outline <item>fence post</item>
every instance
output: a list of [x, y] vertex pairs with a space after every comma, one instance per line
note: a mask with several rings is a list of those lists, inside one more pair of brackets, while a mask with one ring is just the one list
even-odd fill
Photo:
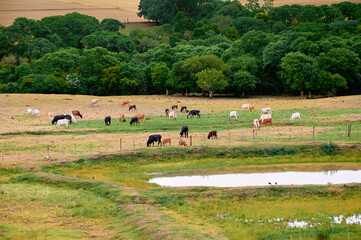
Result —
[[192, 146], [192, 136], [190, 136], [190, 146]]
[[120, 146], [119, 144], [120, 148], [120, 152], [122, 149], [122, 139], [120, 137]]
[[255, 130], [253, 128], [253, 143], [255, 143]]
[[313, 140], [315, 140], [315, 127], [313, 127]]

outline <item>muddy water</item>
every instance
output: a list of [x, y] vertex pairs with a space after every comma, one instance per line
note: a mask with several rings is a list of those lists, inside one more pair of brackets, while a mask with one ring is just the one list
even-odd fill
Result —
[[228, 187], [251, 186], [282, 185], [312, 185], [335, 184], [357, 183], [361, 183], [361, 170], [354, 171], [352, 170], [339, 170], [335, 171], [311, 172], [280, 172], [258, 173], [227, 174], [186, 176], [164, 177], [159, 177], [153, 178], [148, 182], [155, 183], [161, 186], [177, 187], [194, 186]]

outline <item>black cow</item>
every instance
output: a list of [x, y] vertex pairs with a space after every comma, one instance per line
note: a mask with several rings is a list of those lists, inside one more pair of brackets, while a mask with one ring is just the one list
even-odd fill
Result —
[[135, 125], [133, 124], [140, 125], [139, 120], [139, 118], [137, 117], [132, 117], [130, 123], [130, 125]]
[[180, 133], [181, 138], [183, 135], [183, 133], [185, 137], [188, 138], [188, 126], [183, 126]]
[[64, 115], [58, 115], [54, 116], [53, 121], [52, 119], [52, 124], [57, 123], [57, 121], [61, 119], [65, 119], [69, 120], [69, 123], [72, 123], [72, 119], [71, 115], [67, 114], [62, 114]]
[[107, 116], [107, 118], [106, 116], [104, 120], [106, 125], [109, 126], [111, 123], [111, 116]]
[[154, 142], [158, 142], [158, 145], [156, 146], [159, 146], [159, 144], [162, 144], [161, 139], [162, 138], [161, 135], [153, 135], [149, 136], [149, 138], [147, 142], [147, 147], [149, 147], [152, 143], [154, 147]]
[[198, 110], [192, 110], [188, 113], [187, 117], [188, 119], [190, 115], [192, 117], [196, 115], [197, 115], [199, 119], [200, 117], [200, 111]]

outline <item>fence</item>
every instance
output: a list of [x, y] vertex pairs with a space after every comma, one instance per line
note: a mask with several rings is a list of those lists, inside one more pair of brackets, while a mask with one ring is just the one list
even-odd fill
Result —
[[[172, 142], [172, 146], [178, 146], [178, 141], [182, 140], [186, 142], [188, 147], [211, 146], [226, 146], [230, 147], [275, 144], [279, 143], [283, 145], [292, 144], [301, 144], [320, 143], [328, 141], [356, 142], [361, 140], [360, 129], [360, 124], [356, 126], [356, 130], [352, 128], [351, 124], [348, 124], [346, 128], [322, 127], [309, 127], [269, 128], [265, 127], [260, 130], [256, 129], [240, 129], [218, 133], [217, 138], [212, 139], [208, 139], [208, 134], [202, 133], [189, 134], [189, 138], [181, 138], [175, 133], [167, 133], [163, 134], [163, 140], [171, 135]], [[81, 141], [76, 139], [72, 142], [60, 143], [34, 144], [30, 146], [22, 147], [7, 147], [6, 144], [0, 143], [0, 162], [25, 162], [29, 160], [51, 161], [55, 159], [76, 159], [82, 157], [89, 157], [97, 155], [118, 154], [116, 153], [137, 151], [147, 149], [146, 144], [148, 138], [126, 137], [121, 136], [118, 138], [114, 138], [103, 140], [92, 140], [91, 136]]]

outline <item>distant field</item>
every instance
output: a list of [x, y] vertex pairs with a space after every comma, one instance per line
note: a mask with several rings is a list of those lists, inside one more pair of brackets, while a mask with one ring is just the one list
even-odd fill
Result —
[[[47, 16], [62, 15], [73, 12], [77, 12], [95, 17], [100, 21], [105, 18], [113, 18], [123, 22], [142, 22], [146, 20], [137, 16], [139, 0], [109, 0], [105, 1], [99, 0], [60, 0], [56, 1], [46, 0], [33, 0], [29, 1], [17, 0], [0, 0], [0, 24], [4, 26], [8, 26], [12, 24], [15, 18], [20, 17], [25, 17], [31, 19], [39, 20]], [[274, 6], [279, 6], [289, 4], [298, 4], [305, 5], [309, 4], [320, 5], [328, 4], [329, 5], [334, 3], [343, 2], [342, 0], [322, 0], [318, 1], [310, 0], [297, 0], [293, 1], [287, 0], [274, 0]], [[360, 0], [351, 0], [349, 2], [360, 3]], [[244, 5], [247, 1], [245, 0], [239, 0]], [[263, 5], [263, 1], [260, 1], [260, 5]]]

